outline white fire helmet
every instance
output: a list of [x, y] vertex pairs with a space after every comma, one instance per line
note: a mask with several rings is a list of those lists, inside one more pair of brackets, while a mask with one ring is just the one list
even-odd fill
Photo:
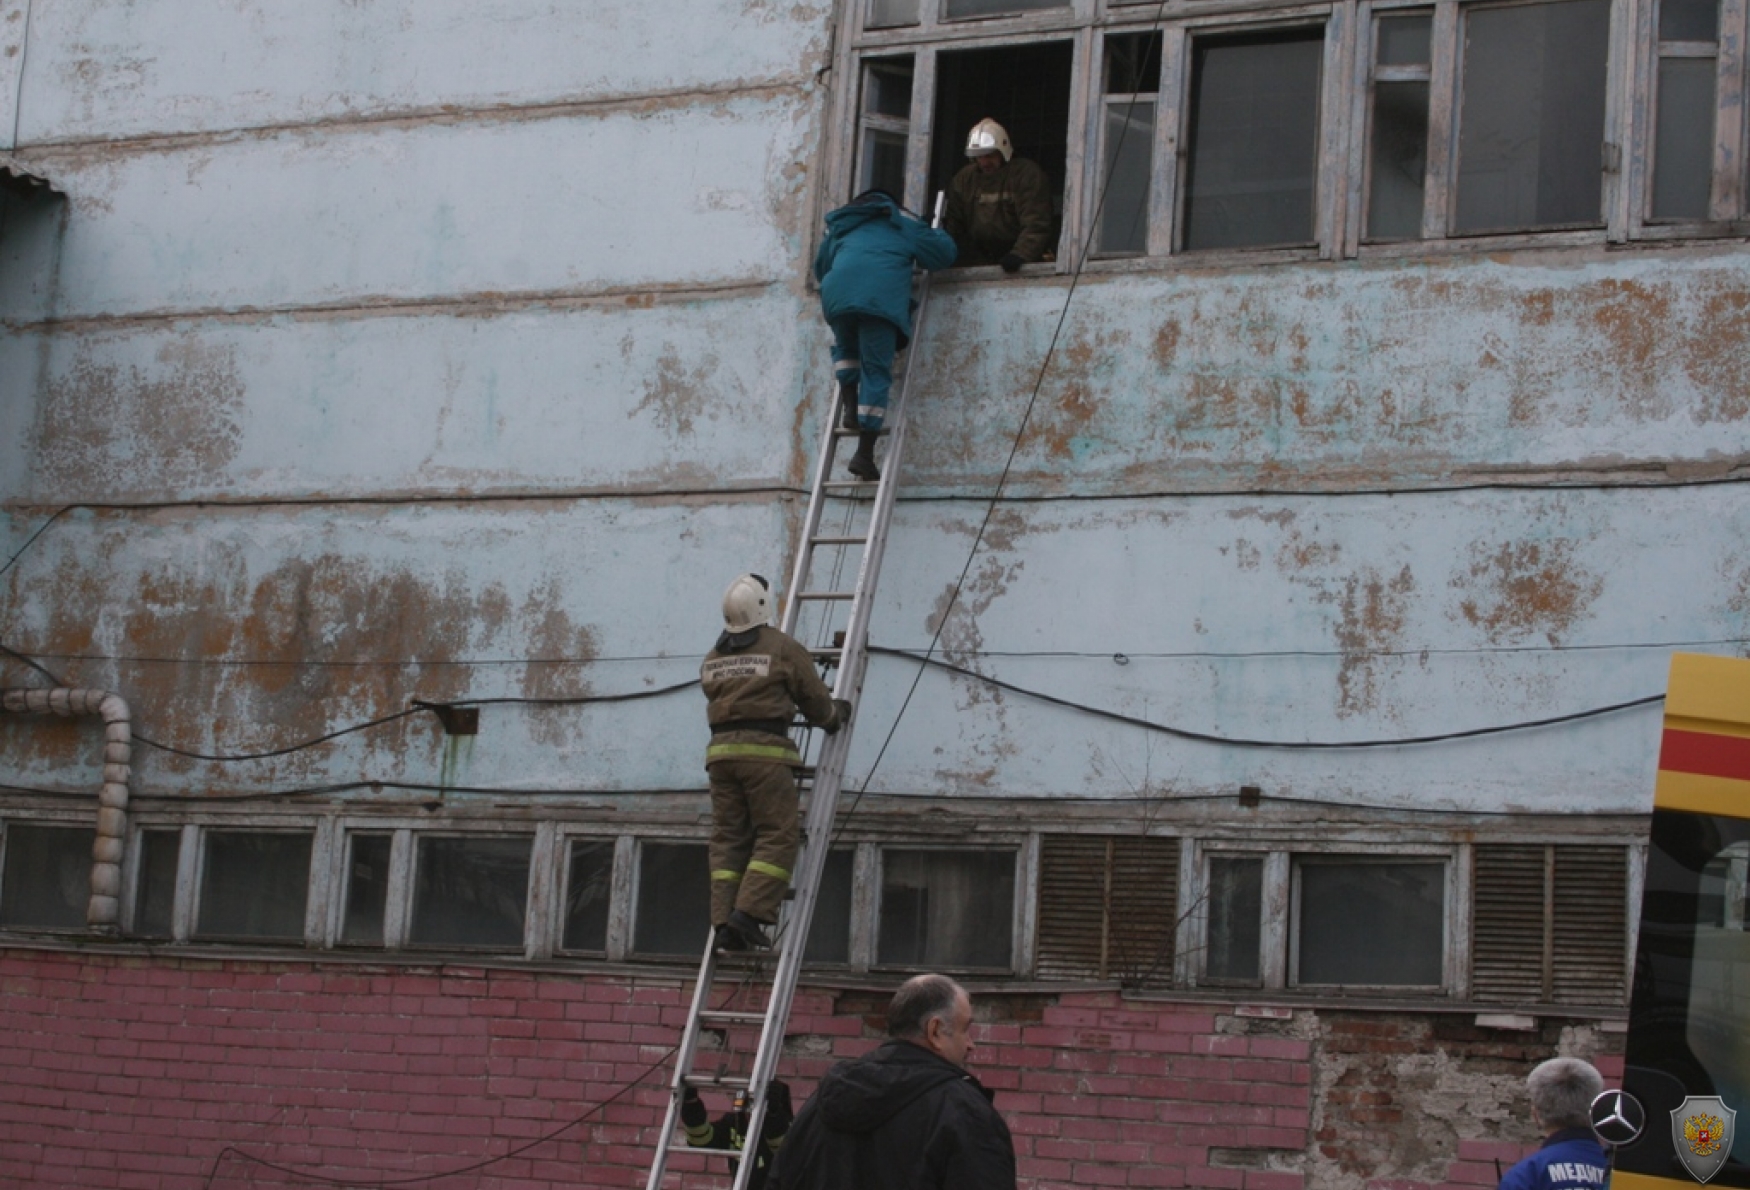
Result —
[[1000, 152], [1005, 162], [1011, 160], [1013, 151], [1009, 135], [1001, 124], [990, 118], [985, 118], [973, 127], [968, 137], [965, 154], [969, 159]]
[[723, 597], [722, 608], [726, 629], [733, 633], [741, 633], [771, 623], [773, 603], [769, 582], [762, 576], [749, 573], [738, 577], [730, 584]]

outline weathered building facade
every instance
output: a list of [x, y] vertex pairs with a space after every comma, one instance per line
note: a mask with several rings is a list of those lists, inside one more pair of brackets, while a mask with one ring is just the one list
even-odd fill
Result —
[[1521, 1088], [1529, 1064], [1559, 1050], [1616, 1068], [1666, 660], [1671, 649], [1740, 653], [1750, 636], [1750, 305], [1742, 0], [1609, 0], [1262, 3], [1158, 0], [307, 0], [303, 3], [0, 0], [0, 686], [12, 692], [0, 717], [0, 1162], [20, 1185], [164, 1187], [455, 1175], [483, 1186], [638, 1186], [661, 1118], [658, 1088], [704, 928], [704, 715], [693, 681], [731, 576], [784, 573], [829, 388], [826, 336], [806, 274], [822, 212], [872, 183], [922, 209], [959, 164], [964, 129], [991, 114], [1053, 181], [1060, 229], [1049, 262], [941, 274], [915, 350], [910, 444], [847, 781], [862, 793], [840, 821], [786, 1074], [804, 1090], [834, 1056], [861, 1052], [899, 974], [950, 969], [976, 988], [984, 1028], [975, 1062], [1013, 1122], [1027, 1186], [1479, 1186], [1531, 1140]]

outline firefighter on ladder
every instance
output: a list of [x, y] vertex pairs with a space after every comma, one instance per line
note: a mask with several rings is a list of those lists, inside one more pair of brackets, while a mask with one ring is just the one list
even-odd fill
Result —
[[803, 763], [788, 733], [798, 711], [810, 723], [832, 734], [850, 720], [851, 703], [833, 699], [806, 647], [770, 624], [775, 604], [768, 581], [757, 574], [744, 574], [729, 584], [722, 606], [725, 628], [701, 667], [701, 684], [708, 700], [707, 715], [712, 735], [706, 758], [714, 825], [708, 849], [711, 872], [711, 918], [717, 946], [729, 950], [768, 949], [772, 942], [765, 929], [774, 924], [789, 884], [800, 841], [799, 795], [792, 769]]
[[[720, 1150], [735, 1154], [744, 1153], [746, 1146], [747, 1111], [745, 1104], [738, 1095], [735, 1108], [712, 1120], [697, 1090], [689, 1085], [684, 1090], [681, 1110], [682, 1120], [688, 1144], [693, 1147]], [[788, 1085], [775, 1079], [769, 1083], [766, 1095], [767, 1104], [760, 1143], [754, 1147], [754, 1167], [747, 1182], [748, 1190], [762, 1190], [775, 1154], [792, 1123], [794, 1113]], [[737, 1169], [737, 1157], [731, 1155], [729, 1162], [732, 1176]]]

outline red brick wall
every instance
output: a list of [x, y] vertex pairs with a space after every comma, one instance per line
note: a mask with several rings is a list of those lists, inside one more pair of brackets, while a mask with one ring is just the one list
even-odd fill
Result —
[[[6, 1186], [133, 1190], [310, 1185], [273, 1165], [335, 1179], [390, 1179], [468, 1170], [421, 1184], [489, 1190], [643, 1186], [661, 1116], [669, 1050], [678, 1038], [690, 981], [669, 977], [290, 961], [258, 962], [12, 950], [0, 952], [0, 1179]], [[1427, 1190], [1494, 1184], [1494, 1171], [1530, 1149], [1521, 1085], [1528, 1066], [1560, 1048], [1592, 1057], [1614, 1079], [1621, 1062], [1595, 1053], [1605, 1040], [1583, 1022], [1506, 1035], [1473, 1028], [1470, 1016], [1312, 1011], [1124, 999], [1116, 992], [1037, 993], [980, 993], [975, 1073], [994, 1090], [1016, 1137], [1023, 1186], [1231, 1187], [1240, 1190]], [[883, 992], [805, 989], [798, 996], [783, 1074], [802, 1096], [834, 1061], [867, 1051], [879, 1036]]]

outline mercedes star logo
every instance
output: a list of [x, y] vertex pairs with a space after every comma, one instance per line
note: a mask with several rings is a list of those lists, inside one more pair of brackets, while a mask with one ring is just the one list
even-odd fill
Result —
[[1640, 1136], [1645, 1127], [1646, 1119], [1644, 1108], [1635, 1097], [1621, 1090], [1607, 1090], [1593, 1099], [1590, 1109], [1591, 1126], [1599, 1141], [1606, 1146], [1618, 1147], [1630, 1144]]

